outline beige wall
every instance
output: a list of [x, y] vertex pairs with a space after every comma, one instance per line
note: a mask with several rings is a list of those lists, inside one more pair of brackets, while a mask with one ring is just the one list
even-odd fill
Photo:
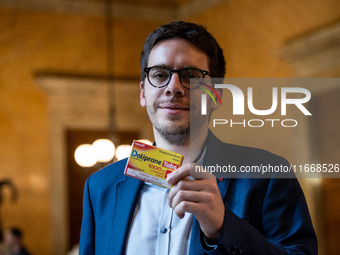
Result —
[[[3, 226], [17, 225], [23, 228], [27, 245], [34, 254], [52, 254], [52, 198], [50, 165], [51, 145], [48, 138], [52, 128], [49, 124], [48, 97], [36, 84], [34, 79], [36, 73], [54, 73], [92, 75], [105, 75], [105, 33], [103, 19], [97, 16], [37, 11], [28, 11], [0, 7], [0, 174], [0, 178], [11, 177], [21, 191], [18, 203], [9, 203], [8, 192], [3, 193], [6, 198], [1, 209]], [[340, 18], [340, 8], [337, 0], [262, 1], [242, 0], [234, 1], [230, 0], [208, 10], [202, 9], [197, 15], [183, 19], [205, 24], [216, 37], [224, 50], [227, 61], [227, 77], [293, 77], [290, 64], [278, 58], [278, 53], [283, 46], [286, 40], [332, 22]], [[144, 39], [151, 31], [163, 22], [140, 20], [129, 17], [125, 19], [116, 19], [114, 27], [114, 75], [118, 77], [139, 78], [139, 56]], [[285, 131], [274, 144], [270, 139], [263, 142], [263, 136], [255, 136], [251, 133], [243, 134], [232, 134], [230, 141], [239, 143], [264, 147], [288, 158], [294, 157], [288, 146], [292, 138], [290, 131]]]
[[[20, 194], [18, 203], [9, 203], [9, 192], [4, 190], [5, 200], [1, 209], [2, 220], [4, 227], [14, 225], [21, 226], [25, 234], [25, 241], [34, 254], [52, 254], [51, 220], [51, 196], [54, 191], [50, 189], [51, 185], [50, 161], [51, 147], [48, 139], [49, 133], [53, 127], [49, 126], [48, 105], [48, 99], [43, 90], [38, 87], [34, 79], [36, 73], [54, 73], [94, 75], [104, 75], [106, 71], [105, 58], [104, 24], [102, 18], [85, 16], [19, 10], [0, 8], [1, 23], [0, 27], [0, 98], [0, 178], [11, 178], [18, 187]], [[115, 48], [120, 50], [114, 51], [115, 65], [115, 74], [120, 77], [139, 78], [139, 55], [144, 39], [150, 31], [160, 24], [149, 22], [120, 21], [116, 20], [114, 28], [114, 38]], [[140, 86], [137, 82], [136, 89]]]

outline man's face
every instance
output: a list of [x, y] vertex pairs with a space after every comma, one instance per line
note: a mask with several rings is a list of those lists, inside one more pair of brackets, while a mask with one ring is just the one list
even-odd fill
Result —
[[18, 244], [18, 240], [12, 233], [9, 229], [6, 229], [4, 232], [4, 242], [7, 247], [11, 247], [15, 245], [17, 242]]
[[[140, 103], [142, 107], [146, 107], [150, 119], [153, 125], [155, 132], [157, 132], [170, 142], [175, 144], [179, 144], [185, 140], [190, 134], [190, 111], [200, 111], [200, 105], [195, 109], [190, 109], [190, 90], [182, 86], [179, 79], [178, 73], [173, 73], [170, 83], [166, 87], [160, 88], [154, 88], [145, 78], [144, 85], [141, 83]], [[162, 41], [155, 45], [150, 54], [148, 62], [148, 67], [157, 66], [163, 66], [168, 68], [177, 70], [189, 67], [193, 67], [208, 71], [208, 59], [207, 55], [190, 43], [183, 39], [177, 38]], [[195, 100], [199, 100], [201, 91], [197, 88], [197, 98], [195, 95]]]

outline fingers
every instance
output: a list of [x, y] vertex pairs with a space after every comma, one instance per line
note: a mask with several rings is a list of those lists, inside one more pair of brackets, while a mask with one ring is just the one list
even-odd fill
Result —
[[[216, 184], [216, 180], [208, 179], [210, 180], [182, 180], [175, 184], [170, 191], [168, 196], [169, 200], [169, 207], [175, 208], [182, 202], [198, 203], [207, 204], [213, 199], [212, 194], [219, 194], [219, 190]], [[190, 212], [192, 211], [187, 211]]]
[[[194, 202], [206, 201], [205, 196], [211, 191], [215, 190], [216, 189], [209, 186], [211, 185], [207, 185], [207, 182], [202, 180], [187, 180], [183, 179], [185, 180], [181, 180], [173, 186], [169, 193], [168, 198], [169, 196], [169, 206], [173, 208], [174, 208], [178, 205], [179, 201], [183, 201], [182, 200]], [[203, 193], [202, 192], [202, 191], [207, 191]]]
[[185, 214], [185, 212], [191, 213], [195, 215], [197, 215], [201, 210], [202, 212], [203, 208], [201, 204], [200, 203], [185, 201], [181, 201], [174, 209], [174, 210], [176, 214], [179, 218], [183, 218]]
[[183, 190], [179, 190], [179, 191], [171, 193], [171, 195], [169, 192], [169, 206], [173, 208], [177, 208], [175, 207], [180, 204], [182, 201], [193, 202], [201, 202], [199, 201], [203, 198], [198, 197], [200, 196], [199, 191]]
[[190, 176], [190, 169], [197, 164], [188, 164], [179, 168], [175, 171], [169, 175], [168, 174], [167, 180], [169, 183], [174, 185], [169, 193], [169, 207], [175, 208], [179, 203], [183, 201], [188, 202], [201, 202], [207, 203], [207, 197], [212, 193], [219, 193], [215, 178], [213, 179], [211, 178], [211, 174], [207, 174], [208, 179], [194, 180], [190, 180], [186, 177]]
[[206, 236], [211, 239], [216, 240], [218, 239], [223, 222], [224, 216], [224, 204], [219, 191], [216, 179], [209, 176], [207, 178], [194, 180], [190, 180], [186, 177], [190, 176], [190, 168], [193, 166], [187, 165], [182, 167], [173, 172], [167, 179], [169, 183], [174, 184], [168, 195], [169, 201], [169, 206], [173, 208], [176, 214], [179, 218], [183, 218], [186, 212], [193, 214], [199, 222], [201, 229]]
[[214, 179], [216, 178], [214, 175], [208, 172], [204, 172], [200, 170], [201, 168], [201, 166], [200, 166], [195, 163], [191, 163], [182, 166], [175, 171], [168, 175], [166, 181], [170, 184], [175, 184], [181, 180], [190, 176], [191, 176], [191, 170], [195, 175], [195, 171], [198, 171], [195, 176], [197, 176], [198, 179], [209, 179], [209, 178]]
[[166, 179], [169, 184], [174, 184], [181, 180], [182, 179], [186, 178], [186, 177], [190, 176], [190, 172], [191, 164], [187, 164], [182, 166], [167, 176], [167, 179]]

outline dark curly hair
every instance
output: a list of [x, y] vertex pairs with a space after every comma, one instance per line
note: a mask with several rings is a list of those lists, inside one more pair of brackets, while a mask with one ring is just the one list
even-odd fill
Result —
[[214, 37], [208, 32], [204, 26], [193, 23], [181, 21], [178, 21], [169, 23], [158, 28], [149, 35], [144, 44], [140, 62], [141, 72], [141, 81], [144, 81], [145, 75], [144, 68], [148, 67], [148, 61], [150, 53], [153, 47], [160, 41], [175, 38], [181, 38], [186, 40], [194, 45], [208, 56], [209, 62], [209, 70], [211, 77], [220, 78], [224, 77], [226, 68], [226, 64], [222, 49], [220, 47]]

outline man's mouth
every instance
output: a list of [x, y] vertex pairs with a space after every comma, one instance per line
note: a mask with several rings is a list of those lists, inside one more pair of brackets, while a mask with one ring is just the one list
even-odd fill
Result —
[[183, 104], [177, 103], [161, 103], [159, 106], [159, 108], [163, 109], [176, 110], [183, 110], [185, 111], [190, 110], [190, 107], [187, 106]]

